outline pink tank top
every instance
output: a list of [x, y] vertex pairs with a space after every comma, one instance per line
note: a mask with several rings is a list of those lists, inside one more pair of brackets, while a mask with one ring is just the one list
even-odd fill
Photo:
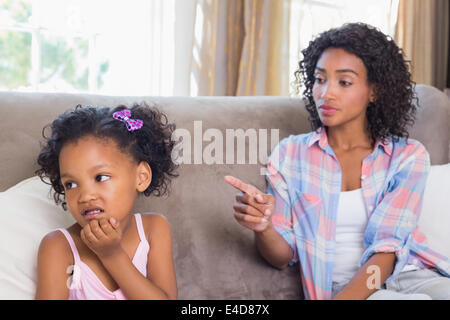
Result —
[[[69, 288], [69, 300], [125, 300], [127, 299], [120, 288], [114, 291], [107, 289], [90, 267], [81, 260], [78, 251], [74, 242], [68, 231], [64, 229], [57, 229], [64, 234], [71, 248], [74, 258], [74, 263], [72, 276], [69, 279], [67, 284]], [[144, 229], [142, 223], [142, 218], [140, 214], [134, 214], [140, 241], [133, 258], [132, 262], [134, 265], [141, 273], [145, 278], [147, 275], [147, 258], [150, 247], [145, 235]]]

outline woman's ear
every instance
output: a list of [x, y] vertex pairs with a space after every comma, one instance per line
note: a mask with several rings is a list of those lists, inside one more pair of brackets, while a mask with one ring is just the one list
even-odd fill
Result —
[[138, 166], [137, 171], [137, 185], [136, 187], [138, 192], [143, 192], [147, 189], [150, 184], [152, 180], [152, 172], [149, 164], [145, 161], [141, 161]]
[[376, 86], [373, 84], [371, 84], [370, 87], [369, 102], [371, 103], [375, 102], [377, 97], [376, 96]]

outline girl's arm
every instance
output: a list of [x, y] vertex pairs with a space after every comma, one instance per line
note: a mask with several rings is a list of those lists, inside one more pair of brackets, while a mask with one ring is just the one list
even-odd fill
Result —
[[[85, 228], [82, 237], [83, 241], [94, 250], [104, 266], [124, 293], [127, 298], [133, 300], [151, 300], [177, 299], [177, 290], [172, 255], [172, 246], [170, 226], [166, 219], [161, 216], [157, 215], [150, 216], [142, 215], [143, 219], [148, 220], [150, 238], [149, 240], [150, 248], [148, 256], [147, 271], [147, 278], [142, 275], [136, 268], [121, 246], [115, 246], [116, 249], [100, 252], [100, 250], [96, 250], [92, 243], [88, 239], [95, 239], [91, 237], [100, 231], [87, 230]], [[102, 221], [99, 225], [109, 238], [112, 239], [114, 233], [113, 226]], [[99, 241], [96, 245], [100, 246]]]
[[173, 259], [172, 248], [172, 239], [170, 225], [166, 218], [160, 215], [154, 214], [143, 215], [142, 216], [144, 221], [148, 221], [148, 236], [150, 247], [148, 258], [147, 271], [147, 277], [153, 281], [155, 285], [165, 292], [169, 299], [177, 299], [177, 288], [176, 277]]
[[335, 296], [335, 300], [360, 300], [366, 299], [380, 288], [379, 288], [392, 273], [396, 258], [395, 253], [376, 253], [363, 265], [345, 288]]
[[68, 295], [69, 291], [68, 282], [70, 275], [68, 272], [67, 267], [71, 264], [73, 264], [70, 248], [62, 233], [58, 231], [55, 231], [45, 236], [42, 240], [38, 252], [37, 275], [37, 285], [35, 299], [49, 299], [53, 300], [68, 299]]

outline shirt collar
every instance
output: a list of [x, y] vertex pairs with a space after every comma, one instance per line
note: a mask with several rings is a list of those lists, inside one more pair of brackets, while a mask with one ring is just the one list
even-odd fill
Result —
[[[308, 147], [310, 147], [317, 142], [320, 147], [324, 150], [326, 150], [329, 145], [326, 131], [324, 127], [321, 127], [314, 131], [310, 138], [308, 143]], [[393, 144], [392, 139], [393, 138], [388, 137], [390, 138], [386, 138], [386, 141], [382, 141], [381, 139], [378, 139], [374, 149], [375, 150], [380, 147], [390, 156], [392, 155]]]
[[378, 140], [375, 147], [376, 148], [382, 147], [386, 153], [390, 156], [392, 156], [392, 152], [393, 146], [392, 138], [390, 137], [385, 139], [387, 140], [385, 141], [384, 142], [379, 139]]
[[317, 142], [318, 142], [320, 147], [325, 150], [328, 145], [328, 140], [325, 128], [324, 127], [320, 127], [315, 131], [313, 133], [309, 140], [308, 145], [308, 147], [310, 147]]

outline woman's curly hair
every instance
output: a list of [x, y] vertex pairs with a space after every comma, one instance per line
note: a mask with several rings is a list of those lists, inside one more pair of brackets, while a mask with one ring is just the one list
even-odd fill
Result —
[[[91, 136], [102, 139], [111, 139], [116, 142], [119, 150], [130, 155], [138, 163], [145, 161], [150, 165], [152, 172], [152, 180], [148, 188], [143, 192], [145, 196], [155, 195], [160, 196], [167, 194], [169, 189], [171, 178], [179, 176], [175, 171], [177, 166], [172, 160], [172, 150], [175, 144], [172, 138], [172, 134], [175, 129], [175, 125], [168, 122], [167, 116], [155, 107], [150, 107], [144, 103], [140, 104], [135, 104], [129, 109], [133, 119], [141, 119], [144, 123], [143, 127], [130, 133], [123, 122], [113, 118], [113, 113], [129, 108], [123, 104], [114, 108], [89, 106], [83, 107], [79, 105], [73, 110], [66, 111], [50, 124], [43, 128], [43, 137], [47, 140], [38, 157], [37, 162], [41, 168], [35, 172], [45, 183], [48, 177], [54, 191], [54, 199], [57, 204], [61, 203], [66, 210], [65, 193], [60, 177], [59, 157], [62, 147], [68, 143], [75, 142], [82, 137]], [[50, 136], [46, 137], [45, 130], [51, 128]]]
[[299, 63], [299, 68], [295, 73], [296, 94], [299, 94], [300, 86], [304, 86], [303, 95], [306, 99], [306, 108], [309, 113], [309, 120], [314, 131], [323, 126], [315, 105], [312, 93], [315, 78], [314, 74], [317, 62], [324, 51], [329, 48], [340, 48], [359, 57], [367, 68], [368, 82], [375, 85], [375, 102], [369, 103], [366, 114], [369, 124], [369, 130], [374, 142], [378, 139], [384, 141], [388, 138], [395, 140], [401, 137], [408, 137], [407, 127], [414, 123], [416, 110], [413, 100], [417, 98], [413, 89], [414, 83], [411, 79], [411, 75], [409, 71], [409, 62], [405, 61], [402, 51], [391, 38], [375, 28], [363, 23], [349, 23], [337, 28], [331, 29], [320, 34], [310, 42], [307, 48], [302, 50], [303, 58]]

